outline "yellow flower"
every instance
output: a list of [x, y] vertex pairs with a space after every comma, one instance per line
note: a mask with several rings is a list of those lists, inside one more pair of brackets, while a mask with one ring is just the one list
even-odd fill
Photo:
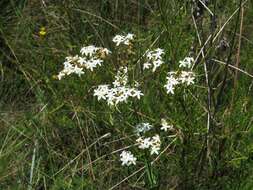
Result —
[[45, 36], [47, 32], [46, 33], [46, 28], [45, 27], [41, 27], [39, 33], [40, 36]]

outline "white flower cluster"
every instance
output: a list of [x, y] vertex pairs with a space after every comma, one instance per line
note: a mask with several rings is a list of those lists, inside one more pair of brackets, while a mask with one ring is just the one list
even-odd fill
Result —
[[151, 155], [156, 154], [158, 155], [159, 153], [161, 144], [160, 137], [159, 135], [156, 135], [151, 138], [152, 137], [145, 137], [147, 138], [141, 137], [139, 137], [136, 141], [139, 145], [138, 147], [141, 149], [150, 149], [150, 153]]
[[168, 74], [166, 78], [167, 80], [166, 84], [163, 86], [165, 87], [168, 94], [170, 94], [168, 93], [174, 94], [175, 87], [180, 84], [186, 84], [188, 86], [192, 84], [194, 84], [195, 74], [193, 72], [187, 71], [182, 71], [180, 72], [168, 72]]
[[170, 131], [172, 131], [174, 129], [173, 125], [169, 125], [167, 121], [165, 119], [161, 119], [161, 126], [162, 124], [161, 130], [165, 131], [165, 132], [169, 130]]
[[130, 45], [130, 41], [133, 40], [134, 36], [133, 34], [129, 33], [125, 36], [123, 35], [116, 35], [112, 40], [116, 45], [117, 46], [118, 46], [123, 43], [125, 45]]
[[97, 96], [98, 100], [100, 100], [102, 99], [107, 101], [108, 105], [116, 105], [121, 102], [126, 102], [129, 97], [140, 99], [141, 96], [143, 96], [143, 93], [135, 87], [139, 84], [134, 85], [136, 86], [134, 87], [130, 87], [127, 85], [128, 81], [127, 73], [127, 68], [125, 67], [120, 68], [120, 69], [115, 77], [115, 81], [113, 83], [113, 87], [111, 87], [108, 85], [99, 85], [94, 91], [94, 96]]
[[[144, 136], [140, 136], [140, 135], [144, 135], [144, 133], [152, 129], [154, 126], [148, 123], [138, 123], [140, 124], [136, 125], [135, 131], [138, 137], [136, 140], [137, 143], [135, 144], [137, 145], [139, 149], [146, 150], [148, 149], [150, 153], [150, 155], [154, 155], [154, 154], [158, 155], [160, 151], [161, 147], [161, 143], [160, 136], [157, 134], [153, 135], [155, 136], [148, 137]], [[121, 157], [122, 165], [128, 165], [134, 164], [136, 163], [136, 159], [130, 152], [124, 151], [123, 151], [120, 156]], [[172, 131], [174, 130], [174, 126], [173, 125], [169, 125], [167, 121], [165, 119], [161, 119], [161, 126], [162, 124], [161, 130], [166, 131]]]
[[142, 133], [144, 133], [148, 131], [154, 127], [150, 124], [148, 123], [141, 123], [137, 125], [135, 129], [135, 131], [138, 136]]
[[162, 55], [164, 54], [164, 50], [159, 48], [156, 49], [152, 51], [149, 50], [146, 54], [147, 62], [146, 61], [143, 65], [143, 69], [145, 70], [146, 69], [150, 69], [152, 66], [152, 72], [155, 72], [157, 68], [161, 66], [164, 63], [162, 59]]
[[74, 56], [66, 57], [66, 59], [64, 63], [63, 62], [64, 67], [62, 71], [60, 71], [57, 77], [60, 81], [64, 76], [74, 73], [80, 76], [85, 73], [84, 72], [83, 69], [87, 69], [91, 71], [93, 71], [97, 66], [101, 66], [101, 65], [103, 62], [104, 61], [100, 58], [103, 58], [109, 54], [110, 53], [111, 53], [107, 48], [97, 47], [93, 46], [95, 45], [92, 45], [88, 46], [81, 48], [80, 52], [82, 56], [77, 56], [79, 55]]
[[134, 158], [134, 155], [129, 151], [122, 151], [122, 153], [120, 155], [121, 158], [120, 159], [122, 163], [122, 166], [126, 165], [128, 166], [132, 165], [130, 164], [136, 165], [136, 160], [137, 160], [135, 156]]
[[[174, 94], [175, 87], [180, 84], [185, 84], [188, 86], [195, 83], [194, 81], [195, 77], [195, 73], [190, 71], [178, 71], [174, 72], [174, 71], [172, 72], [168, 72], [168, 74], [166, 78], [167, 80], [166, 84], [163, 86], [165, 87], [168, 94], [170, 94], [168, 93]], [[193, 58], [187, 57], [182, 61], [180, 61], [180, 63], [179, 67], [185, 67], [190, 68], [194, 60]]]

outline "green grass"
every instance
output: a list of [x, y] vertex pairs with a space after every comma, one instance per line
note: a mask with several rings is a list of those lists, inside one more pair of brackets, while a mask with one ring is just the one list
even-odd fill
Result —
[[[214, 118], [211, 122], [210, 142], [211, 164], [206, 155], [206, 126], [207, 90], [204, 67], [204, 60], [201, 55], [194, 70], [198, 75], [196, 85], [186, 89], [179, 89], [174, 96], [167, 95], [163, 87], [167, 71], [176, 69], [179, 61], [190, 53], [196, 57], [201, 48], [192, 19], [191, 13], [196, 7], [191, 1], [161, 0], [154, 1], [148, 0], [133, 1], [125, 0], [109, 0], [83, 1], [79, 0], [53, 1], [15, 1], [0, 1], [1, 10], [0, 15], [0, 127], [0, 189], [18, 190], [23, 189], [54, 190], [109, 189], [119, 183], [114, 189], [253, 189], [252, 177], [253, 153], [252, 139], [253, 135], [252, 78], [238, 71], [237, 86], [234, 86], [235, 70], [228, 69], [224, 88], [222, 84], [226, 71], [226, 67], [210, 60], [217, 59], [235, 65], [239, 39], [241, 14], [235, 14], [214, 43], [208, 43], [204, 50], [212, 87], [211, 112]], [[108, 107], [105, 102], [98, 102], [92, 93], [95, 86], [111, 82], [116, 71], [114, 65], [123, 64], [125, 54], [109, 58], [104, 66], [93, 72], [88, 72], [80, 78], [76, 76], [67, 77], [59, 81], [55, 77], [62, 68], [65, 56], [77, 54], [81, 46], [92, 44], [105, 47], [117, 52], [111, 40], [115, 34], [123, 34], [129, 32], [136, 34], [136, 40], [134, 44], [134, 53], [126, 59], [128, 64], [136, 70], [130, 78], [143, 80], [142, 92], [146, 95], [139, 101], [131, 101], [127, 104], [120, 105], [117, 109]], [[155, 125], [155, 132], [159, 133], [160, 119], [166, 117], [179, 129], [178, 138], [151, 167], [147, 167], [128, 179], [127, 177], [154, 159], [141, 154], [136, 147], [130, 149], [141, 160], [136, 166], [122, 167], [119, 158], [120, 150], [136, 142], [133, 133], [134, 126], [141, 122], [149, 122]], [[253, 38], [252, 34], [253, 2], [249, 0], [244, 6], [243, 33], [239, 68], [253, 74]], [[166, 52], [165, 63], [156, 74], [144, 74], [138, 70], [137, 60], [150, 46], [163, 48]], [[217, 16], [214, 34], [216, 34], [222, 26], [238, 7], [240, 1], [216, 0], [207, 5]], [[212, 33], [210, 14], [206, 11], [195, 21], [203, 44]], [[162, 151], [171, 141], [163, 133]], [[230, 44], [226, 49], [218, 48], [223, 38]], [[46, 27], [46, 35], [42, 37], [39, 33], [41, 27]]]

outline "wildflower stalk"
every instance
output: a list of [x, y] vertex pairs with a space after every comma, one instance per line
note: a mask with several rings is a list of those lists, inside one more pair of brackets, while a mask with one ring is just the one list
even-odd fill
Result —
[[149, 159], [149, 152], [147, 151], [145, 151], [145, 164], [147, 172], [148, 184], [149, 182], [149, 188], [151, 188], [155, 187], [157, 183], [155, 179], [155, 175], [153, 174], [152, 167], [151, 163]]
[[[211, 148], [210, 141], [210, 133], [211, 115], [211, 93], [210, 78], [210, 74], [207, 65], [207, 58], [204, 52], [204, 49], [201, 49], [201, 53], [202, 57], [204, 63], [203, 63], [205, 75], [206, 82], [207, 88], [207, 109], [206, 107], [207, 112], [207, 116], [206, 131], [206, 156], [208, 160], [209, 164], [209, 166], [212, 168]], [[197, 38], [200, 46], [200, 48], [203, 44], [201, 40], [200, 34], [196, 21], [195, 17], [192, 14], [192, 17], [194, 24], [195, 29], [197, 34]], [[213, 35], [214, 28], [211, 27], [211, 39]], [[215, 15], [211, 14], [211, 19], [212, 21], [214, 16], [215, 18]], [[212, 26], [214, 26], [213, 23]], [[212, 40], [211, 41], [212, 43]]]

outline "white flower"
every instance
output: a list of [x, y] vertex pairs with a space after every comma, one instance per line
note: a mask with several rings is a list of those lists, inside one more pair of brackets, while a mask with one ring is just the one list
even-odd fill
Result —
[[179, 79], [181, 82], [182, 83], [186, 83], [186, 85], [194, 84], [195, 74], [192, 72], [182, 71], [180, 76]]
[[133, 88], [131, 90], [131, 96], [133, 97], [137, 97], [135, 98], [140, 99], [140, 97], [144, 95], [141, 91]]
[[161, 143], [160, 138], [160, 136], [158, 135], [156, 135], [152, 137], [152, 143], [150, 153], [151, 155], [156, 154], [158, 155], [159, 153]]
[[125, 86], [127, 84], [128, 80], [128, 76], [125, 74], [127, 74], [127, 70], [126, 70], [122, 68], [120, 68], [115, 77], [115, 81], [113, 83], [114, 87]]
[[189, 69], [189, 67], [190, 69], [193, 63], [194, 63], [194, 59], [191, 57], [185, 57], [184, 60], [178, 62], [180, 63], [179, 67], [182, 68], [180, 67], [185, 67]]
[[168, 93], [174, 94], [175, 87], [180, 84], [185, 84], [187, 85], [194, 84], [195, 74], [192, 72], [182, 71], [178, 77], [177, 77], [175, 72], [169, 72], [167, 78], [166, 76], [167, 81], [165, 85], [163, 86], [165, 87], [168, 94], [170, 94]]
[[89, 45], [91, 46], [86, 46], [81, 48], [80, 52], [81, 54], [86, 56], [90, 56], [94, 55], [97, 51], [98, 50], [100, 49], [96, 47], [93, 45]]
[[164, 86], [166, 89], [167, 94], [171, 94], [169, 93], [174, 94], [175, 87], [169, 84], [167, 84]]
[[106, 55], [110, 54], [112, 52], [106, 48], [101, 48], [101, 52], [102, 52]]
[[180, 72], [169, 72], [167, 78], [166, 76], [167, 81], [165, 85], [163, 86], [165, 87], [168, 94], [170, 94], [168, 93], [174, 94], [175, 87], [180, 84], [186, 84], [188, 86], [192, 84], [194, 84], [195, 74], [193, 72], [187, 71], [182, 71]]
[[160, 147], [157, 147], [155, 146], [151, 148], [150, 153], [151, 155], [156, 154], [158, 155], [160, 150]]
[[71, 62], [69, 63], [76, 62], [79, 58], [79, 56], [77, 55], [73, 56], [69, 56], [65, 58], [66, 60], [66, 62]]
[[155, 72], [157, 68], [161, 66], [163, 63], [163, 61], [159, 59], [157, 61], [156, 59], [153, 63], [153, 67], [152, 72]]
[[67, 62], [62, 63], [64, 64], [64, 68], [62, 72], [66, 74], [67, 75], [71, 75], [69, 74], [73, 73], [74, 67], [71, 63], [66, 61]]
[[75, 66], [73, 70], [73, 73], [76, 73], [79, 77], [83, 74], [84, 74], [83, 70], [82, 72], [83, 68], [78, 68], [80, 67]]
[[96, 59], [91, 59], [87, 61], [86, 60], [86, 64], [84, 66], [88, 69], [92, 71], [94, 70], [94, 67], [95, 69], [98, 65], [101, 66], [101, 64], [103, 61], [104, 60]]
[[129, 33], [125, 36], [123, 35], [116, 35], [112, 40], [115, 44], [116, 42], [116, 46], [118, 46], [123, 43], [123, 44], [128, 45], [130, 44], [130, 41], [132, 41], [134, 36], [133, 34]]
[[141, 135], [139, 134], [144, 133], [148, 131], [154, 127], [150, 124], [148, 123], [141, 123], [137, 125], [135, 131], [137, 135]]
[[148, 62], [147, 62], [143, 64], [143, 70], [148, 69], [152, 66], [152, 64]]
[[[73, 57], [74, 56], [69, 56], [65, 58], [67, 60], [63, 63], [64, 67], [63, 70], [59, 72], [58, 76], [57, 76], [60, 81], [65, 75], [69, 75], [73, 73], [78, 74], [76, 75], [80, 76], [85, 73], [84, 72], [83, 69], [88, 69], [91, 71], [93, 71], [97, 66], [101, 66], [101, 65], [103, 62], [103, 60], [98, 58], [97, 52], [100, 50], [105, 53], [103, 54], [106, 55], [110, 53], [112, 53], [106, 48], [96, 47], [93, 45], [89, 45], [91, 46], [86, 46], [81, 48], [80, 53], [81, 51], [82, 56], [79, 56], [77, 55]], [[103, 57], [105, 56], [100, 56]]]
[[97, 89], [94, 90], [94, 96], [97, 96], [98, 100], [103, 99], [105, 100], [106, 99], [106, 95], [107, 95], [109, 90], [108, 85], [99, 85]]
[[138, 81], [134, 81], [134, 87], [137, 87], [135, 88], [140, 87], [140, 83]]
[[125, 38], [129, 40], [133, 40], [134, 34], [130, 33], [129, 32]]
[[86, 62], [86, 58], [82, 57], [79, 57], [79, 59], [77, 61], [81, 66], [86, 64], [87, 60]]
[[151, 155], [155, 154], [159, 154], [160, 147], [161, 143], [159, 134], [152, 137], [153, 138], [147, 137], [148, 138], [139, 137], [136, 141], [138, 144], [138, 148], [143, 149], [150, 149], [150, 153]]
[[134, 35], [130, 33], [128, 33], [125, 38], [124, 43], [125, 45], [129, 45], [131, 40], [133, 40]]
[[57, 76], [58, 80], [61, 80], [63, 76], [64, 78], [65, 74], [62, 72], [60, 72]]
[[161, 130], [164, 130], [166, 132], [168, 130], [173, 130], [174, 126], [173, 128], [173, 125], [169, 125], [165, 119], [161, 119], [161, 126], [162, 124]]
[[122, 151], [122, 153], [120, 155], [121, 158], [120, 159], [122, 163], [122, 166], [126, 165], [128, 166], [132, 165], [130, 164], [136, 165], [136, 162], [137, 158], [135, 157], [134, 156], [130, 151]]
[[161, 141], [160, 140], [160, 136], [156, 134], [156, 135], [152, 137], [152, 144], [156, 145], [160, 145]]
[[162, 60], [162, 55], [164, 54], [164, 50], [159, 48], [156, 49], [152, 51], [150, 50], [147, 51], [146, 55], [146, 59], [148, 60], [147, 62], [143, 64], [143, 68], [144, 70], [147, 69], [151, 68], [152, 65], [153, 67], [152, 72], [155, 72], [157, 68], [161, 66], [164, 62]]
[[116, 42], [116, 46], [119, 46], [124, 40], [124, 36], [120, 35], [116, 35], [112, 40], [115, 44]]
[[168, 95], [169, 93], [174, 94], [175, 86], [179, 84], [179, 82], [175, 75], [177, 74], [174, 72], [169, 72], [167, 78], [166, 76], [167, 81], [164, 87], [166, 88]]
[[[135, 97], [138, 99], [143, 95], [140, 91], [134, 88], [130, 88], [125, 86], [118, 86], [113, 88], [109, 88], [105, 91], [101, 90], [100, 85], [99, 85], [97, 89], [94, 90], [94, 94], [93, 95], [98, 97], [98, 100], [103, 99], [105, 99], [109, 105], [116, 105], [121, 102], [126, 102], [129, 96], [130, 97]], [[102, 86], [104, 86], [103, 84]]]
[[[141, 96], [143, 96], [143, 93], [135, 87], [131, 87], [127, 86], [128, 81], [127, 72], [127, 67], [124, 67], [120, 68], [115, 77], [115, 81], [113, 83], [113, 87], [111, 88], [107, 85], [106, 84], [107, 87], [105, 91], [101, 86], [98, 86], [98, 88], [94, 90], [94, 96], [98, 96], [98, 100], [103, 99], [107, 101], [108, 105], [116, 105], [119, 103], [123, 102], [127, 102], [127, 99], [130, 97], [140, 99]], [[101, 85], [103, 86], [105, 86], [106, 85]]]
[[147, 149], [152, 145], [151, 138], [149, 137], [146, 138], [140, 137], [135, 141], [140, 144], [139, 145], [138, 147], [141, 149]]
[[164, 50], [160, 48], [157, 48], [155, 51], [157, 56], [158, 54], [159, 56], [163, 54], [164, 54]]

